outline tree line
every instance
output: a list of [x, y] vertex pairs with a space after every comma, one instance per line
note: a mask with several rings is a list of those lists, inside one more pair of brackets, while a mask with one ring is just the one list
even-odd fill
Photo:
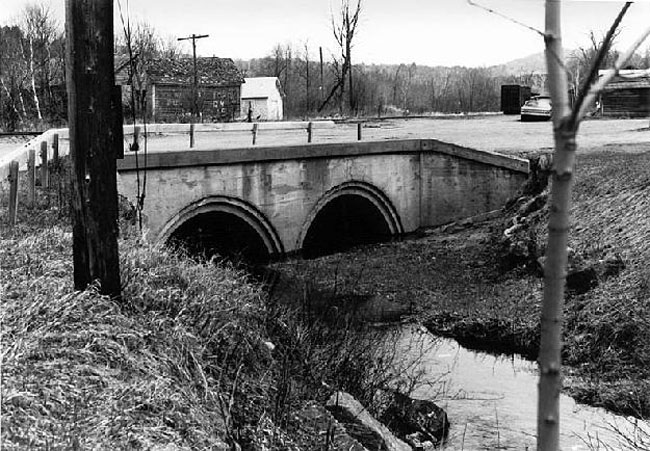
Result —
[[[446, 113], [495, 112], [500, 110], [500, 87], [504, 84], [519, 84], [540, 87], [544, 85], [544, 75], [531, 71], [508, 76], [500, 67], [424, 66], [413, 63], [395, 65], [354, 63], [351, 58], [352, 44], [361, 5], [344, 3], [339, 13], [332, 16], [332, 28], [340, 54], [330, 54], [308, 42], [278, 44], [262, 59], [234, 60], [245, 77], [273, 76], [280, 80], [285, 96], [285, 117], [289, 119], [325, 116], [395, 116], [418, 115], [435, 112]], [[25, 8], [16, 23], [0, 27], [0, 130], [44, 128], [48, 126], [64, 125], [66, 121], [65, 88], [64, 34], [61, 24], [57, 23], [48, 7], [41, 4], [31, 4]], [[128, 18], [115, 26], [115, 60], [133, 60], [131, 84], [135, 89], [126, 91], [123, 99], [125, 116], [129, 119], [134, 111], [141, 117], [146, 89], [146, 67], [155, 58], [174, 59], [184, 57], [176, 40], [162, 35], [151, 24], [141, 21], [127, 27]], [[588, 68], [604, 38], [592, 31], [588, 44], [571, 52], [565, 66], [570, 87], [579, 86], [588, 74]], [[627, 68], [650, 68], [650, 47], [632, 57]], [[619, 54], [612, 45], [601, 63], [602, 67], [609, 67]]]
[[17, 128], [39, 128], [44, 122], [51, 125], [62, 123], [66, 116], [66, 107], [64, 103], [65, 81], [64, 33], [60, 24], [54, 19], [49, 7], [42, 4], [29, 4], [23, 11], [17, 23], [0, 27], [0, 129], [5, 130], [13, 130]]
[[421, 66], [414, 63], [397, 65], [357, 64], [350, 69], [353, 89], [348, 91], [349, 97], [339, 93], [334, 95], [334, 99], [319, 111], [331, 89], [339, 83], [340, 65], [334, 58], [321, 64], [319, 58], [312, 57], [308, 44], [297, 50], [290, 44], [275, 46], [271, 54], [265, 58], [235, 61], [245, 77], [273, 76], [280, 80], [285, 96], [285, 113], [288, 118], [317, 116], [322, 114], [345, 116], [349, 115], [374, 116], [420, 114], [431, 112], [454, 113], [488, 111], [498, 111], [500, 107], [500, 84], [519, 83], [522, 77], [497, 75], [492, 67], [438, 67]]

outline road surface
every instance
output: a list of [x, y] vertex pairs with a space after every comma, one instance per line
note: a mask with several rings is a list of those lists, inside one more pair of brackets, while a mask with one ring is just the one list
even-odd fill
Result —
[[[523, 156], [541, 150], [551, 150], [553, 146], [552, 127], [551, 122], [521, 122], [518, 116], [493, 115], [451, 119], [405, 118], [366, 121], [362, 123], [362, 137], [363, 141], [417, 138], [431, 138], [476, 149], [512, 155]], [[586, 151], [591, 148], [622, 144], [635, 144], [635, 151], [650, 150], [650, 131], [648, 119], [595, 119], [583, 122], [578, 135], [578, 150]], [[195, 133], [195, 150], [222, 149], [248, 147], [252, 145], [252, 132], [211, 131]], [[257, 146], [281, 146], [307, 143], [307, 130], [260, 130], [257, 134]], [[332, 128], [314, 129], [312, 143], [352, 142], [357, 140], [357, 123], [342, 123]], [[153, 152], [189, 150], [189, 134], [185, 133], [169, 134], [151, 134], [147, 142], [148, 150]], [[0, 160], [6, 153], [20, 147], [26, 141], [25, 137], [0, 138]], [[69, 146], [65, 138], [60, 141], [60, 154], [66, 154]], [[141, 141], [140, 146], [142, 151], [145, 144]]]

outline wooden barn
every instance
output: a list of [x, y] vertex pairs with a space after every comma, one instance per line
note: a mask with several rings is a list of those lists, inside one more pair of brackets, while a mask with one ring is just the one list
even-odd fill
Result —
[[[643, 117], [650, 116], [650, 69], [642, 70], [621, 70], [617, 76], [605, 87], [601, 95], [601, 112], [603, 116], [612, 116]], [[599, 76], [602, 76], [607, 71], [599, 71]]]
[[[187, 122], [193, 109], [193, 94], [194, 72], [192, 58], [184, 57], [175, 59], [163, 58], [154, 59], [142, 65], [141, 73], [142, 87], [139, 91], [146, 97], [147, 113], [153, 122]], [[235, 120], [239, 115], [241, 86], [244, 79], [231, 58], [201, 57], [197, 59], [198, 89], [198, 110], [202, 121], [225, 122]], [[131, 82], [129, 64], [124, 64], [123, 59], [116, 58], [116, 83], [130, 88]]]

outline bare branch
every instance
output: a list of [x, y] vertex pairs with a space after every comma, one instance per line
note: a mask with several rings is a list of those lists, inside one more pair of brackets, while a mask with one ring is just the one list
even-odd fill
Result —
[[590, 89], [576, 116], [577, 121], [584, 117], [587, 112], [588, 107], [595, 99], [607, 84], [617, 75], [620, 70], [634, 54], [634, 53], [650, 35], [650, 27], [648, 27], [634, 43], [630, 46], [626, 52], [620, 55], [614, 66], [614, 68], [602, 76]]
[[507, 20], [530, 30], [544, 37], [545, 36], [544, 32], [508, 16], [490, 8], [484, 6], [477, 3], [473, 0], [467, 0], [468, 4], [479, 8], [503, 18]]
[[[579, 112], [581, 111], [590, 87], [598, 75], [598, 71], [608, 51], [612, 41], [616, 35], [616, 31], [632, 2], [626, 2], [609, 29], [602, 42], [595, 59], [592, 63], [590, 69], [588, 76], [581, 87], [571, 114], [570, 123], [575, 127], [582, 116], [579, 116]], [[591, 34], [592, 43], [596, 46], [594, 35]], [[590, 103], [586, 103], [587, 108]]]

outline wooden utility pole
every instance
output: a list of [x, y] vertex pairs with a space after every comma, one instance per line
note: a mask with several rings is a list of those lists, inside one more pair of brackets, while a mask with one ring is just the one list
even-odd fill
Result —
[[323, 81], [324, 77], [323, 60], [323, 54], [322, 47], [319, 47], [320, 65], [320, 77], [319, 92], [320, 100], [319, 98], [321, 105], [323, 102]]
[[198, 118], [199, 113], [198, 108], [198, 73], [197, 69], [196, 48], [196, 40], [209, 37], [209, 35], [199, 35], [193, 34], [190, 36], [176, 39], [179, 41], [192, 40], [193, 56], [193, 111], [191, 116], [190, 133], [190, 148], [194, 147], [194, 128], [195, 118]]
[[310, 83], [309, 62], [310, 64], [309, 57], [309, 51], [308, 46], [309, 45], [305, 44], [305, 52], [306, 74], [306, 106], [307, 114], [311, 113], [310, 112], [310, 108], [311, 104], [310, 99]]
[[71, 206], [73, 237], [74, 284], [76, 290], [84, 290], [97, 279], [100, 283], [100, 293], [116, 298], [121, 297], [118, 246], [116, 163], [115, 159], [123, 139], [121, 123], [116, 116], [119, 109], [114, 100], [114, 69], [113, 0], [66, 0], [66, 63], [71, 167]]

